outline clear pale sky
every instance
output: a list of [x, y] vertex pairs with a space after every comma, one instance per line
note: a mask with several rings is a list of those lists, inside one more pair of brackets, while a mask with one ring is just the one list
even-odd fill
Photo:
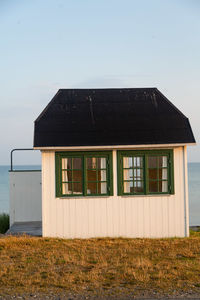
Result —
[[[10, 149], [23, 147], [28, 148], [33, 146], [33, 122], [55, 94], [59, 88], [144, 87], [156, 87], [163, 93], [189, 118], [197, 143], [200, 139], [200, 0], [194, 0], [29, 0], [0, 0], [0, 137], [1, 141], [0, 154], [0, 164], [9, 164]], [[15, 155], [16, 164], [33, 164], [39, 162], [39, 155], [28, 154]], [[188, 160], [193, 162], [200, 161], [200, 145], [189, 147]]]

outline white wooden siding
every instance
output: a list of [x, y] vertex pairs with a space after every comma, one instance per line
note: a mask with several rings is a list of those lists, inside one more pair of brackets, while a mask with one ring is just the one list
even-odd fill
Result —
[[188, 217], [187, 190], [185, 186], [187, 169], [185, 169], [186, 159], [186, 149], [183, 147], [174, 148], [174, 169], [175, 191], [175, 195], [133, 196], [117, 196], [117, 173], [116, 150], [113, 150], [113, 174], [114, 196], [108, 197], [91, 197], [55, 198], [55, 151], [42, 151], [42, 191], [43, 231], [43, 236], [70, 238], [111, 237], [172, 237], [177, 236], [182, 237], [188, 235], [188, 219], [186, 223], [185, 221]]
[[15, 222], [42, 221], [42, 211], [41, 188], [41, 171], [13, 171], [9, 173], [10, 189], [10, 226]]

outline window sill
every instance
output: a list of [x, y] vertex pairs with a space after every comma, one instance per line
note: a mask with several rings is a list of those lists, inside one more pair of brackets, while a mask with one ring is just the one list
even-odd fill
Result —
[[74, 196], [75, 195], [71, 196], [61, 196], [57, 197], [56, 195], [56, 199], [70, 199], [68, 200], [73, 199], [89, 199], [100, 198], [104, 198], [113, 197], [113, 195], [105, 195], [101, 196], [99, 195], [83, 196], [84, 195], [78, 196]]
[[128, 198], [138, 198], [136, 197], [143, 198], [150, 198], [155, 197], [153, 198], [162, 197], [166, 197], [173, 196], [176, 194], [150, 194], [146, 195], [107, 195], [99, 196], [101, 195], [93, 196], [95, 195], [91, 196], [64, 196], [54, 197], [57, 199], [75, 199], [94, 199], [101, 198], [101, 199], [113, 197]]
[[141, 195], [137, 194], [139, 195], [117, 195], [122, 198], [126, 197], [127, 198], [132, 197], [136, 198], [137, 197], [146, 197], [144, 198], [153, 197], [165, 197], [174, 196], [174, 194], [145, 194]]

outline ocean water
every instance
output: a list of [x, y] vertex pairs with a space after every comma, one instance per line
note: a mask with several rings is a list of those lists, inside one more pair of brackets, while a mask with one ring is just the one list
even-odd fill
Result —
[[[200, 225], [200, 163], [189, 163], [188, 166], [188, 172], [189, 194], [189, 209], [190, 225]], [[8, 213], [9, 211], [9, 172], [10, 166], [0, 166], [0, 213], [4, 212]], [[41, 166], [16, 166], [15, 169], [37, 169], [35, 170], [41, 169]]]
[[200, 163], [189, 163], [188, 166], [188, 179], [189, 199], [189, 213], [190, 225], [200, 225]]

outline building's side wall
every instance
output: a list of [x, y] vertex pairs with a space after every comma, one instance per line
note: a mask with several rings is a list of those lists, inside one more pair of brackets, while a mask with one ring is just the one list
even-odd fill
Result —
[[41, 188], [41, 171], [13, 171], [9, 173], [10, 189], [10, 226], [15, 222], [42, 221], [42, 211]]
[[102, 237], [172, 237], [177, 236], [182, 237], [186, 235], [187, 229], [185, 223], [185, 218], [187, 205], [184, 204], [185, 198], [185, 173], [184, 164], [185, 160], [184, 153], [184, 147], [179, 147], [174, 149], [174, 169], [175, 191], [175, 195], [155, 196], [117, 196], [117, 176], [116, 151], [113, 151], [114, 183], [114, 196], [110, 197], [55, 198], [55, 151], [42, 151], [42, 171], [43, 225], [43, 235], [54, 237], [77, 238]]
[[185, 236], [189, 236], [189, 205], [188, 188], [188, 172], [187, 155], [187, 146], [185, 146], [183, 147], [183, 151], [184, 169], [184, 193], [185, 199], [184, 204], [185, 204], [184, 208], [185, 212]]

